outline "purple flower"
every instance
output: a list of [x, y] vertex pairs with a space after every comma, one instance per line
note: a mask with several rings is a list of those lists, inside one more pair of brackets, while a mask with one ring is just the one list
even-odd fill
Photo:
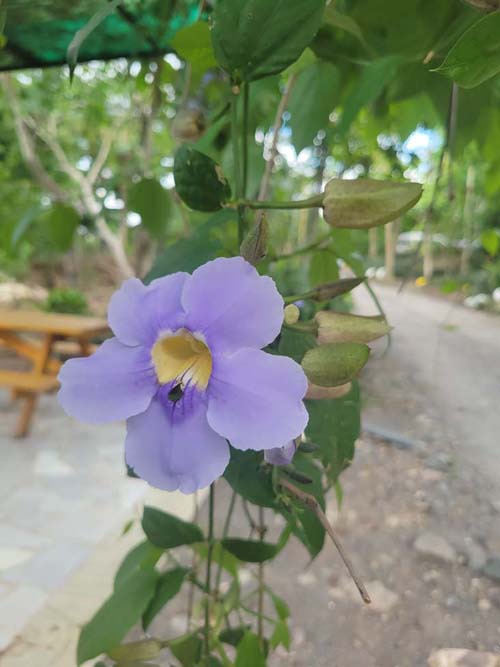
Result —
[[301, 367], [289, 358], [265, 353], [260, 349], [274, 340], [280, 331], [283, 318], [283, 301], [271, 278], [260, 276], [249, 263], [238, 257], [217, 259], [198, 268], [193, 274], [177, 273], [159, 279], [146, 286], [138, 279], [128, 279], [113, 296], [108, 309], [109, 323], [116, 337], [106, 341], [92, 357], [68, 360], [61, 370], [59, 399], [66, 412], [80, 420], [95, 423], [127, 419], [126, 460], [136, 473], [155, 487], [189, 493], [208, 485], [224, 472], [229, 460], [228, 440], [237, 449], [270, 450], [281, 446], [301, 434], [307, 423], [308, 416], [302, 401], [307, 389], [307, 382]]
[[291, 463], [296, 452], [297, 446], [294, 440], [293, 440], [283, 447], [266, 450], [264, 454], [265, 461], [270, 464], [280, 466], [286, 466]]

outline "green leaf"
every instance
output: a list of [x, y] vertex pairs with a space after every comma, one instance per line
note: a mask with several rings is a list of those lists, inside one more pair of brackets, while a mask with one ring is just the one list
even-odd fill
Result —
[[346, 133], [362, 108], [374, 102], [388, 82], [395, 76], [397, 69], [401, 62], [401, 57], [396, 55], [390, 55], [378, 59], [371, 62], [365, 66], [358, 80], [353, 85], [352, 90], [343, 104], [343, 112], [338, 127], [338, 131], [342, 134]]
[[162, 554], [162, 550], [156, 547], [146, 540], [135, 547], [126, 555], [115, 574], [114, 585], [115, 590], [124, 583], [127, 578], [141, 569], [153, 569]]
[[464, 88], [474, 88], [500, 72], [500, 11], [495, 11], [481, 18], [462, 35], [450, 50], [441, 66], [433, 71], [443, 74], [454, 80], [458, 85]]
[[87, 22], [83, 27], [77, 31], [67, 48], [66, 58], [69, 66], [70, 80], [72, 80], [75, 67], [77, 63], [79, 51], [83, 43], [88, 37], [109, 15], [113, 13], [118, 6], [122, 4], [123, 0], [108, 0]]
[[325, 0], [273, 0], [219, 0], [214, 9], [212, 35], [215, 55], [220, 65], [229, 73], [235, 82], [254, 80], [280, 72], [293, 63], [310, 43], [320, 26], [324, 9]]
[[325, 220], [332, 226], [336, 228], [365, 229], [385, 224], [397, 218], [410, 209], [418, 202], [422, 194], [422, 187], [419, 183], [407, 182], [401, 183], [389, 181], [380, 181], [368, 179], [347, 180], [343, 179], [332, 179], [326, 184], [323, 203]]
[[312, 255], [309, 270], [309, 279], [311, 284], [320, 284], [329, 283], [337, 280], [339, 276], [339, 270], [336, 256], [328, 249], [315, 250]]
[[261, 541], [249, 540], [234, 538], [226, 538], [221, 541], [224, 548], [240, 560], [245, 562], [260, 563], [274, 558], [278, 552], [276, 545]]
[[24, 236], [31, 225], [37, 218], [41, 211], [40, 206], [36, 204], [25, 212], [14, 226], [11, 236], [11, 247], [15, 248], [20, 240]]
[[266, 667], [266, 660], [261, 647], [261, 643], [257, 635], [250, 632], [247, 632], [238, 646], [235, 663], [235, 667]]
[[174, 175], [176, 190], [181, 199], [192, 209], [202, 211], [216, 211], [221, 208], [223, 203], [227, 201], [231, 194], [230, 188], [220, 166], [208, 156], [187, 145], [183, 145], [176, 153], [174, 161]]
[[204, 536], [199, 526], [193, 523], [184, 521], [171, 514], [162, 511], [156, 508], [145, 506], [142, 521], [142, 527], [146, 535], [152, 544], [162, 549], [168, 549], [180, 546], [204, 541]]
[[220, 641], [235, 647], [240, 643], [245, 635], [245, 633], [249, 630], [249, 626], [240, 626], [236, 627], [228, 628], [220, 632], [219, 637]]
[[293, 88], [288, 109], [291, 115], [290, 125], [292, 130], [292, 140], [298, 154], [306, 146], [311, 146], [319, 130], [327, 128], [329, 121], [329, 116], [333, 109], [338, 98], [340, 79], [338, 69], [330, 63], [319, 61], [314, 63], [301, 72]]
[[152, 178], [144, 178], [131, 186], [128, 192], [127, 200], [128, 208], [141, 216], [142, 223], [149, 233], [160, 239], [166, 229], [169, 214], [171, 206], [171, 201], [168, 192], [161, 186], [160, 182]]
[[304, 357], [301, 364], [308, 379], [314, 384], [325, 387], [331, 387], [343, 385], [352, 380], [361, 370], [369, 358], [370, 350], [367, 345], [347, 342], [345, 343], [330, 343], [322, 345], [308, 351]]
[[174, 656], [177, 658], [183, 667], [192, 667], [198, 664], [201, 657], [202, 642], [197, 634], [193, 633], [171, 641], [169, 643], [169, 648]]
[[353, 387], [348, 394], [340, 398], [332, 400], [309, 400], [305, 402], [309, 415], [309, 421], [306, 430], [306, 436], [320, 447], [321, 457], [326, 468], [329, 479], [334, 482], [342, 470], [349, 465], [354, 456], [354, 445], [360, 433], [361, 424], [360, 419], [360, 403], [359, 388], [356, 382], [353, 382]]
[[[303, 544], [309, 552], [312, 558], [315, 558], [321, 551], [324, 545], [325, 531], [323, 526], [314, 512], [310, 509], [301, 505], [299, 509], [295, 511], [295, 525], [292, 524], [292, 529], [294, 533]], [[302, 453], [299, 449], [293, 460], [294, 469], [308, 477], [312, 482], [305, 487], [306, 491], [314, 496], [324, 510], [325, 504], [323, 485], [322, 474], [319, 468], [310, 457]]]
[[55, 203], [43, 217], [44, 232], [51, 246], [56, 250], [62, 252], [66, 252], [71, 248], [73, 241], [75, 232], [80, 222], [80, 216], [74, 208], [65, 204], [59, 203]]
[[276, 612], [280, 620], [286, 620], [290, 615], [290, 610], [288, 604], [279, 596], [269, 589], [267, 589], [272, 599]]
[[351, 16], [341, 13], [335, 9], [333, 4], [331, 4], [326, 8], [324, 18], [325, 22], [337, 28], [339, 28], [351, 34], [368, 50], [370, 50], [370, 48], [367, 44], [362, 31], [358, 24]]
[[145, 279], [146, 283], [150, 283], [153, 279], [179, 271], [193, 272], [198, 266], [217, 256], [222, 248], [222, 242], [213, 236], [213, 231], [222, 229], [225, 223], [236, 221], [236, 212], [231, 209], [223, 209], [212, 216], [205, 222], [194, 229], [193, 234], [190, 238], [181, 239], [169, 245], [164, 251], [159, 254]]
[[142, 620], [144, 631], [148, 628], [154, 618], [172, 598], [176, 596], [180, 590], [187, 574], [190, 571], [186, 568], [178, 567], [162, 573], [158, 580], [154, 595], [143, 616]]
[[245, 499], [259, 506], [273, 508], [276, 506], [276, 495], [273, 486], [271, 476], [267, 470], [262, 467], [263, 457], [262, 452], [257, 452], [252, 450], [242, 451], [231, 447], [231, 455], [230, 462], [224, 473], [224, 477], [233, 489]]
[[[240, 564], [237, 558], [223, 548], [220, 542], [215, 542], [212, 549], [212, 561], [219, 565], [225, 570], [235, 579], [238, 575], [238, 569]], [[208, 555], [208, 545], [204, 543], [195, 545], [194, 550], [199, 554], [201, 558], [206, 559]]]
[[140, 569], [125, 579], [120, 587], [116, 589], [95, 615], [83, 628], [80, 634], [77, 650], [77, 661], [79, 665], [86, 661], [109, 651], [121, 643], [128, 631], [138, 622], [153, 596], [158, 576], [157, 571]]
[[283, 645], [288, 652], [290, 649], [290, 634], [288, 626], [286, 622], [280, 619], [276, 624], [272, 635], [270, 639], [270, 644], [273, 649], [276, 649], [279, 644]]
[[305, 354], [309, 349], [313, 349], [317, 345], [315, 336], [312, 334], [299, 331], [287, 328], [284, 328], [281, 333], [279, 345], [279, 352], [281, 355], [288, 356], [295, 360], [295, 361], [300, 364]]
[[496, 230], [490, 229], [485, 231], [481, 235], [481, 243], [483, 247], [486, 251], [491, 257], [495, 257], [498, 253], [500, 249], [500, 233]]
[[217, 66], [217, 61], [213, 51], [209, 25], [204, 21], [199, 21], [183, 28], [176, 33], [171, 42], [172, 46], [181, 58], [188, 61], [192, 69], [192, 75], [196, 81], [206, 70]]

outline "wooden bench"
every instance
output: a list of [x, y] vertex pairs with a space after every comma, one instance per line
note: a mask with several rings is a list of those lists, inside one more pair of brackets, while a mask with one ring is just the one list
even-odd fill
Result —
[[0, 386], [8, 388], [11, 390], [15, 398], [24, 398], [24, 404], [20, 414], [15, 433], [15, 437], [24, 437], [28, 434], [32, 416], [37, 402], [38, 395], [56, 390], [59, 386], [58, 379], [54, 376], [46, 375], [42, 374], [38, 375], [24, 372], [5, 370], [0, 370]]

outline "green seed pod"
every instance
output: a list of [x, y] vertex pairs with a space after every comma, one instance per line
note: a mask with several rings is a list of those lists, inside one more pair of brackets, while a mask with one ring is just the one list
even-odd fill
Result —
[[383, 318], [377, 316], [373, 317], [359, 316], [345, 313], [330, 311], [321, 311], [316, 314], [315, 319], [319, 326], [318, 331], [318, 341], [320, 344], [341, 342], [368, 343], [390, 333], [391, 328]]
[[254, 266], [258, 264], [266, 255], [269, 235], [269, 225], [265, 216], [263, 214], [258, 221], [249, 232], [241, 244], [240, 251], [241, 256]]
[[184, 144], [176, 153], [174, 163], [174, 175], [176, 190], [181, 199], [192, 209], [202, 211], [215, 211], [222, 208], [222, 204], [228, 200], [231, 194], [230, 188], [220, 166], [208, 156]]
[[161, 641], [154, 639], [149, 639], [147, 640], [137, 641], [119, 645], [108, 652], [109, 657], [118, 662], [131, 662], [151, 659], [157, 657], [163, 648], [163, 645]]
[[304, 298], [312, 299], [319, 302], [328, 301], [341, 295], [346, 294], [365, 281], [365, 277], [357, 277], [353, 278], [348, 278], [329, 283], [324, 284], [316, 287], [306, 294]]
[[379, 181], [367, 179], [348, 180], [334, 179], [327, 183], [324, 194], [323, 203], [325, 221], [333, 227], [357, 229], [366, 229], [385, 224], [397, 218], [414, 206], [420, 198], [422, 193], [422, 185], [411, 182], [402, 183]]
[[312, 348], [305, 354], [301, 365], [309, 381], [314, 384], [324, 387], [334, 387], [348, 383], [355, 377], [367, 362], [370, 352], [369, 348], [365, 345], [354, 343], [333, 343]]

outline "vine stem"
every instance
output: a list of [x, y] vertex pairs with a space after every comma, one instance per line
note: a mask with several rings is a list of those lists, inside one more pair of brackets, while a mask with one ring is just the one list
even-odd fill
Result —
[[241, 196], [245, 199], [247, 195], [248, 175], [248, 149], [249, 113], [250, 91], [250, 85], [247, 81], [243, 86], [243, 116], [242, 139], [242, 162], [243, 160], [242, 173]]
[[347, 555], [339, 539], [335, 533], [333, 528], [316, 498], [310, 494], [303, 491], [285, 478], [279, 479], [279, 484], [307, 507], [314, 512], [320, 522], [334, 544], [358, 590], [363, 601], [367, 604], [371, 604], [371, 599], [360, 577], [357, 573], [350, 559]]
[[238, 103], [239, 88], [233, 88], [231, 104], [231, 132], [233, 155], [233, 162], [234, 178], [236, 193], [238, 200], [237, 204], [238, 222], [238, 244], [241, 245], [244, 237], [244, 206], [242, 188], [239, 147], [239, 143], [237, 138], [238, 134]]
[[[260, 644], [263, 645], [263, 620], [264, 608], [263, 610], [264, 602], [264, 563], [258, 563], [258, 605], [257, 628], [257, 632]], [[263, 541], [266, 529], [264, 523], [264, 511], [263, 507], [259, 506], [259, 539], [261, 543]]]
[[[234, 511], [236, 499], [237, 496], [236, 491], [233, 491], [225, 521], [222, 534], [222, 539], [228, 538], [227, 537], [232, 516]], [[224, 551], [222, 551], [218, 565], [215, 584], [215, 591], [218, 597], [221, 580], [223, 566], [224, 556]]]
[[207, 554], [206, 577], [205, 585], [206, 587], [206, 597], [204, 627], [204, 654], [206, 667], [209, 667], [210, 663], [210, 605], [212, 589], [211, 588], [211, 582], [212, 562], [214, 535], [214, 520], [215, 498], [215, 490], [214, 483], [210, 484], [209, 499], [208, 532], [208, 547]]

